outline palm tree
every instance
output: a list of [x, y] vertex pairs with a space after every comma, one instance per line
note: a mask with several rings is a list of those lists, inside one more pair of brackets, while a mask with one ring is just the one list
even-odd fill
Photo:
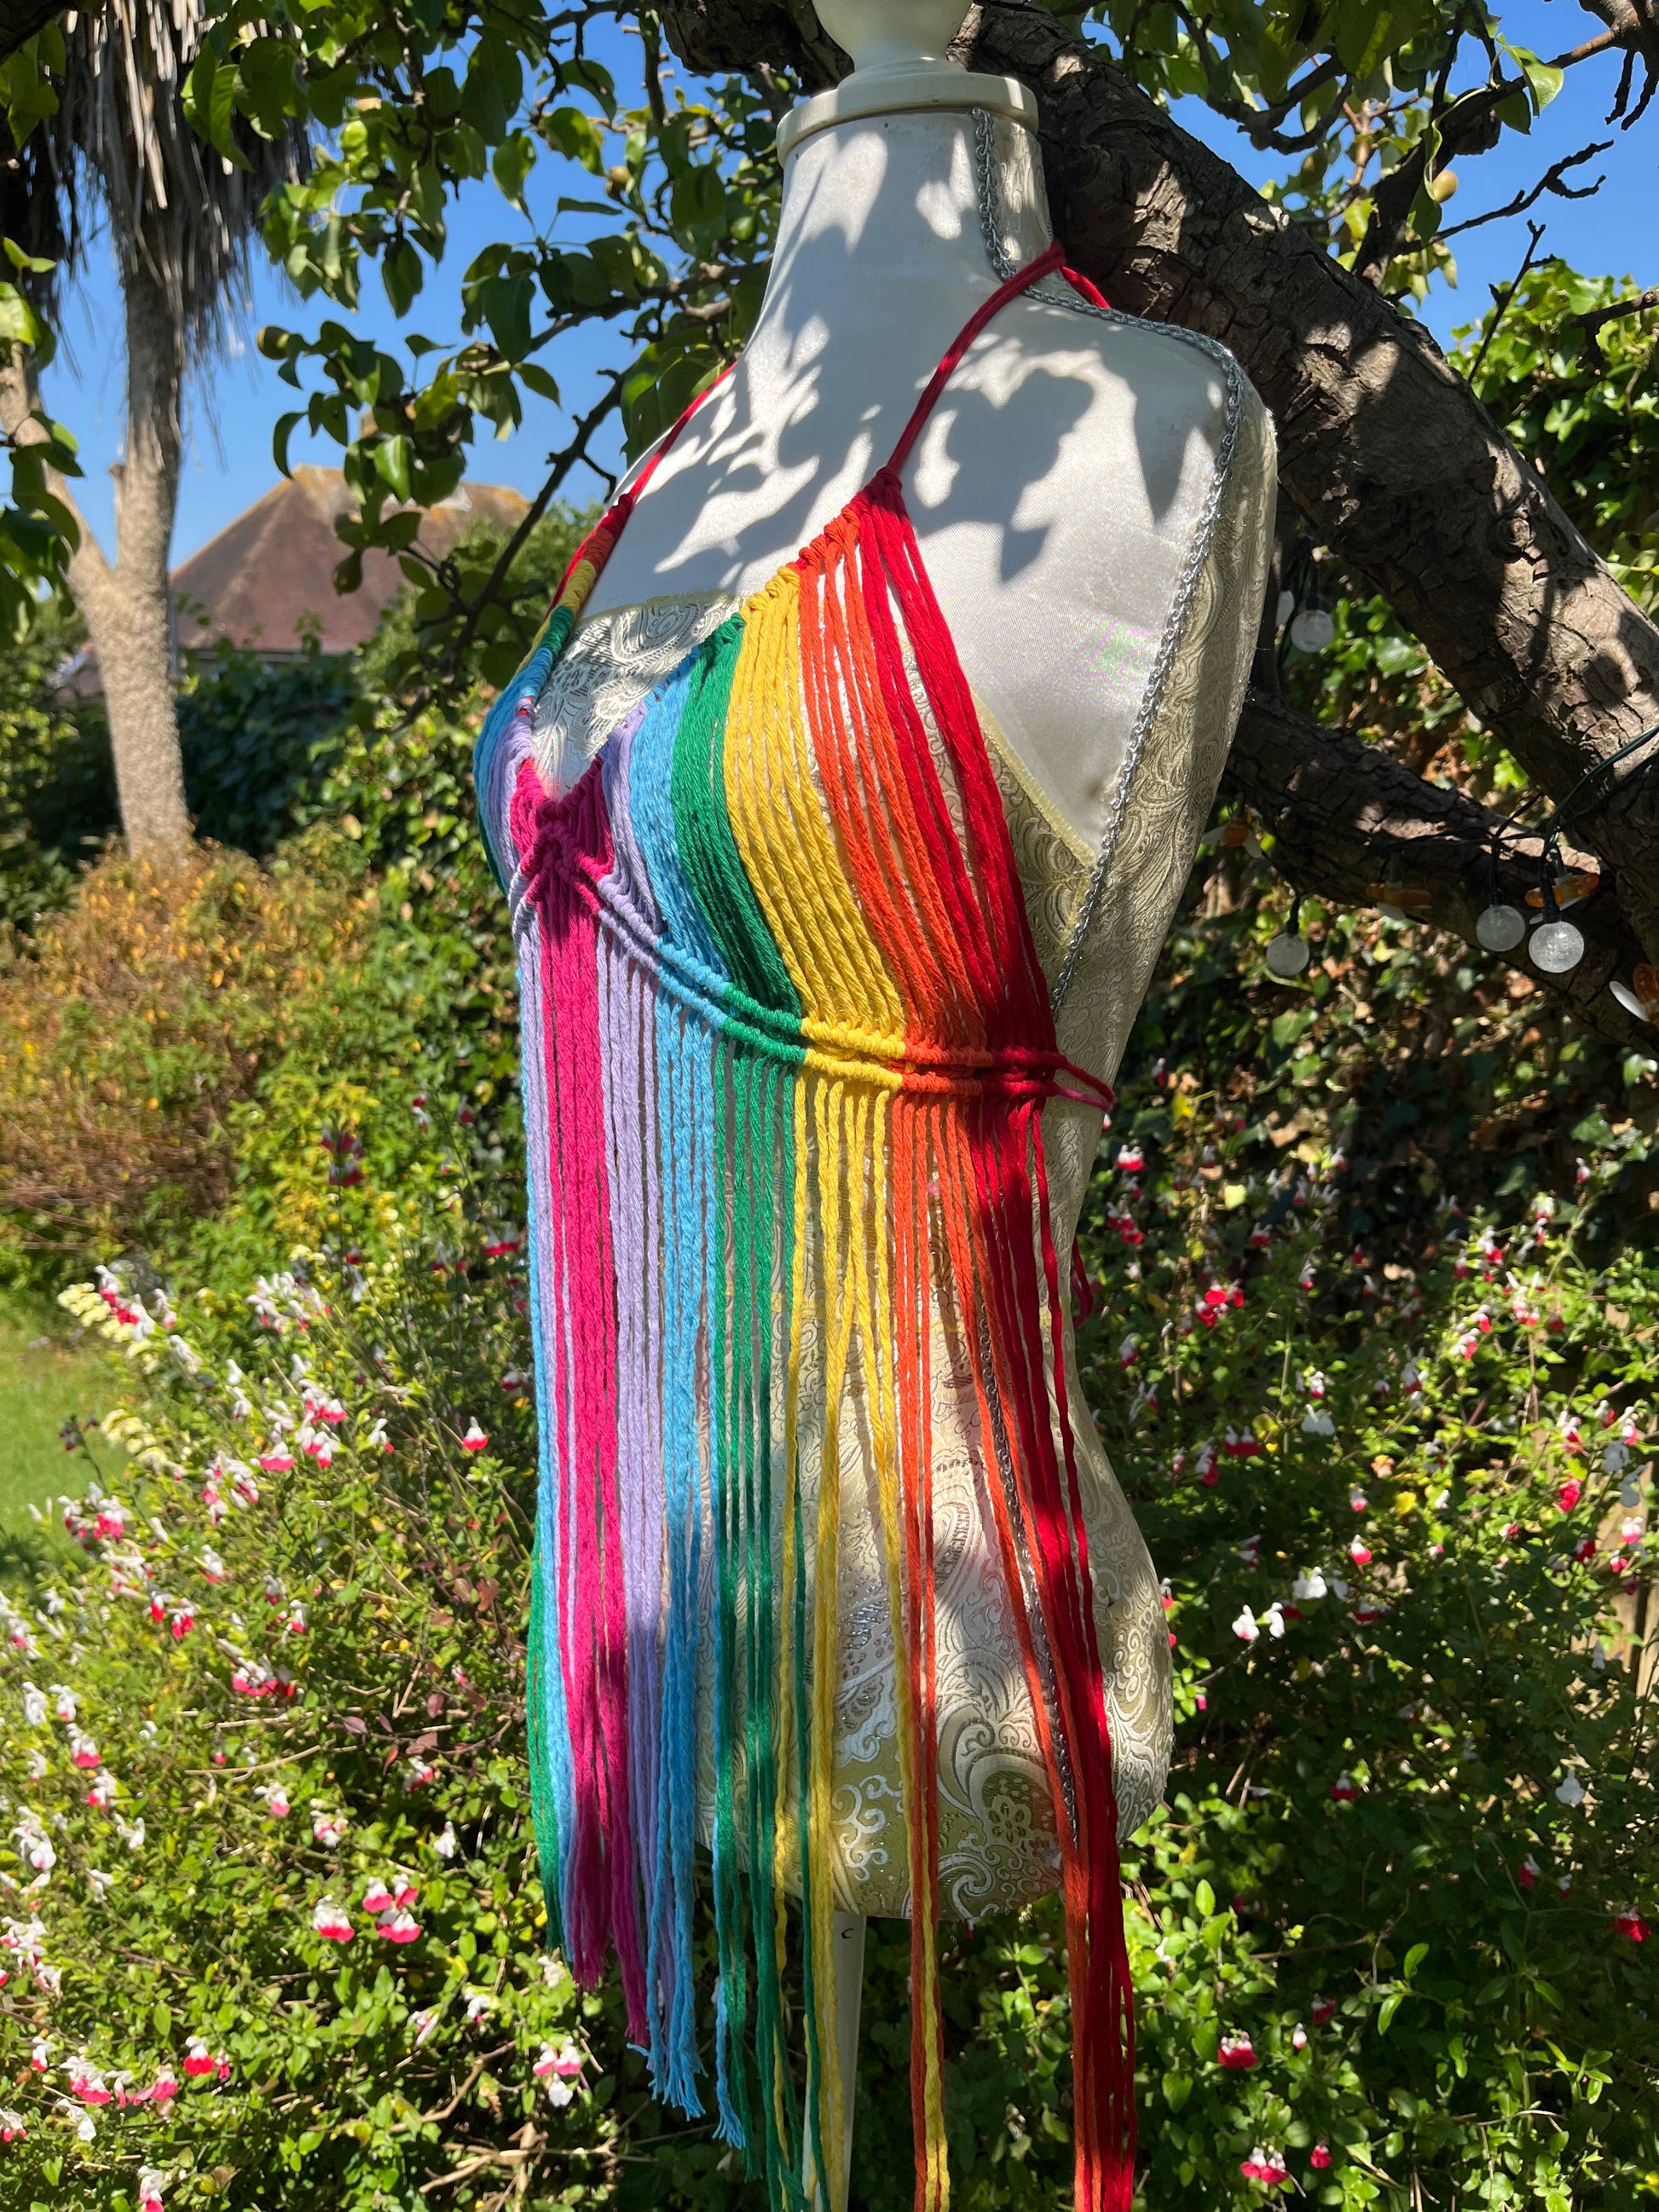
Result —
[[[180, 96], [207, 20], [200, 0], [106, 0], [100, 12], [64, 17], [65, 56], [57, 113], [32, 134], [7, 198], [27, 197], [12, 235], [58, 259], [40, 304], [52, 320], [57, 284], [80, 264], [90, 230], [101, 220], [113, 247], [123, 299], [127, 371], [125, 452], [116, 469], [115, 556], [108, 558], [61, 478], [52, 484], [80, 530], [67, 577], [100, 662], [124, 830], [133, 852], [180, 850], [190, 840], [176, 714], [168, 560], [178, 494], [185, 374], [216, 356], [246, 301], [248, 249], [264, 199], [276, 183], [299, 173], [306, 156], [302, 137], [266, 141], [238, 126], [246, 167], [229, 163], [191, 130]], [[45, 433], [27, 420], [36, 404], [33, 363], [15, 347], [0, 369], [0, 422], [20, 442]]]

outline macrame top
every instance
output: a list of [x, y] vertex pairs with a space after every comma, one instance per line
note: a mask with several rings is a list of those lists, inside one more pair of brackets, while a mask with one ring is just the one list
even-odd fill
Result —
[[[935, 1930], [941, 1909], [989, 1910], [1059, 1884], [1065, 1899], [1073, 1993], [1079, 2211], [1128, 2205], [1133, 2162], [1133, 2033], [1118, 1881], [1114, 1752], [1084, 1492], [1068, 1395], [1065, 1312], [1045, 1135], [1057, 1110], [1097, 1135], [1107, 1087], [1064, 1055], [1009, 826], [1007, 761], [994, 757], [921, 561], [899, 471], [963, 354], [1008, 299], [1061, 264], [1056, 248], [988, 297], [940, 364], [886, 467], [769, 583], [699, 633], [597, 744], [580, 774], [550, 792], [534, 759], [537, 714], [603, 563], [685, 418], [578, 552], [537, 647], [487, 722], [476, 763], [481, 806], [520, 941], [542, 1478], [530, 1641], [532, 1778], [550, 1920], [579, 1979], [592, 1982], [611, 1947], [658, 2092], [693, 2114], [702, 2109], [692, 1966], [696, 1842], [708, 1844], [720, 1974], [714, 2083], [722, 2136], [743, 2147], [775, 2207], [799, 2198], [802, 2166], [842, 2170], [830, 1916], [836, 1905], [910, 1913], [919, 2205], [947, 2197]], [[964, 1813], [939, 1766], [954, 1717], [940, 1702], [939, 1445], [957, 1456], [989, 1542], [982, 1563], [1032, 1754]], [[895, 1762], [879, 1786], [902, 1832], [902, 1856], [848, 1844], [847, 1646], [874, 1644]], [[999, 1895], [941, 1899], [941, 1861], [1007, 1803], [1021, 1831]], [[844, 1534], [871, 1532], [870, 1620], [849, 1620]], [[784, 2027], [786, 1975], [800, 1982], [808, 2095], [799, 2103]]]

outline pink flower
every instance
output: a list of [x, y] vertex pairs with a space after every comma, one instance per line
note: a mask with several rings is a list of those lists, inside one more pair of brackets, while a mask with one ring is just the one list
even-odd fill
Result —
[[274, 1474], [292, 1471], [295, 1462], [292, 1456], [279, 1440], [271, 1444], [264, 1454], [258, 1455], [257, 1463], [264, 1473]]
[[384, 1938], [396, 1944], [407, 1944], [417, 1939], [421, 1933], [420, 1925], [407, 1910], [400, 1910], [382, 1917], [379, 1923], [379, 1932]]
[[169, 2069], [164, 2068], [157, 2078], [149, 2093], [150, 2101], [163, 2107], [179, 2093], [178, 2081]]
[[193, 1630], [196, 1622], [193, 1609], [187, 1604], [175, 1608], [170, 1617], [171, 1633], [175, 1641], [183, 1641]]
[[1290, 2177], [1278, 2150], [1263, 2150], [1259, 2145], [1249, 2157], [1241, 2163], [1240, 2172], [1246, 2178], [1259, 2181], [1270, 2187], [1289, 2186]]
[[9, 2109], [0, 2109], [0, 2145], [27, 2140], [27, 2126], [21, 2116]]
[[1350, 1556], [1357, 1566], [1364, 1567], [1370, 1564], [1373, 1555], [1362, 1538], [1355, 1537], [1349, 1547]]
[[1353, 1802], [1360, 1792], [1351, 1774], [1345, 1771], [1330, 1787], [1329, 1796], [1334, 1800], [1345, 1802]]
[[1310, 2154], [1310, 2163], [1315, 2169], [1322, 2170], [1331, 2167], [1332, 2155], [1324, 2142], [1319, 2142], [1312, 2148]]
[[405, 1875], [394, 1875], [393, 1893], [396, 1905], [401, 1908], [413, 1904], [418, 1894], [418, 1885], [414, 1879]]
[[313, 1817], [313, 1829], [314, 1839], [325, 1848], [335, 1849], [343, 1839], [348, 1825], [343, 1815], [319, 1811]]
[[314, 1930], [326, 1940], [341, 1942], [349, 1942], [356, 1931], [343, 1908], [331, 1899], [324, 1898], [313, 1910], [313, 1924]]
[[470, 1423], [469, 1427], [462, 1440], [462, 1449], [471, 1454], [481, 1453], [488, 1448], [489, 1437], [475, 1418]]
[[1226, 2070], [1249, 2070], [1255, 2068], [1257, 2060], [1248, 2033], [1227, 2033], [1221, 2038], [1217, 2053], [1218, 2063]]
[[94, 1740], [77, 1729], [71, 1733], [70, 1742], [71, 1760], [75, 1766], [84, 1771], [94, 1771], [100, 1765], [100, 1758]]
[[1649, 1926], [1638, 1913], [1632, 1911], [1619, 1914], [1614, 1921], [1617, 1933], [1634, 1943], [1640, 1943], [1645, 1941], [1650, 1932]]
[[210, 2053], [205, 2039], [198, 2036], [189, 2039], [184, 2065], [184, 2073], [189, 2078], [205, 2078], [216, 2074], [217, 2063]]
[[1292, 2032], [1291, 2038], [1292, 2049], [1299, 2052], [1306, 2047], [1309, 2039], [1305, 2027], [1298, 2021]]
[[88, 2107], [100, 2107], [112, 2102], [112, 2093], [107, 2086], [100, 2070], [83, 2058], [70, 2062], [65, 2070], [68, 2075], [70, 2094]]
[[362, 1899], [363, 1909], [372, 1915], [377, 1916], [392, 1910], [397, 1901], [390, 1887], [378, 1876], [370, 1881]]
[[1570, 1479], [1559, 1485], [1557, 1492], [1557, 1500], [1559, 1510], [1565, 1515], [1572, 1513], [1583, 1494], [1583, 1483], [1576, 1479]]

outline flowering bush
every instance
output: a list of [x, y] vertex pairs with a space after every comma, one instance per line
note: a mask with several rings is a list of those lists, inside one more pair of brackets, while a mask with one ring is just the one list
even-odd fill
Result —
[[227, 1117], [289, 1047], [359, 961], [373, 907], [320, 840], [268, 870], [234, 854], [202, 852], [173, 866], [110, 856], [84, 873], [70, 908], [43, 919], [33, 938], [0, 948], [0, 1028], [8, 1042], [0, 1066], [0, 1200], [14, 1243], [83, 1253], [109, 1241], [165, 1239], [228, 1195], [234, 1176]]
[[[1618, 2212], [1659, 2191], [1651, 2050], [1656, 1913], [1650, 1704], [1635, 1664], [1648, 1607], [1647, 1519], [1659, 1308], [1643, 1244], [1650, 1063], [1610, 1064], [1378, 925], [1329, 927], [1309, 980], [1291, 990], [1258, 980], [1267, 916], [1251, 899], [1176, 945], [1138, 1045], [1083, 1240], [1095, 1315], [1079, 1332], [1091, 1395], [1167, 1584], [1179, 1724], [1170, 1799], [1125, 1856], [1140, 2014], [1143, 2203], [1216, 2211], [1297, 2195], [1330, 2207], [1486, 2204]], [[190, 1293], [127, 1267], [69, 1297], [122, 1352], [129, 1379], [119, 1488], [90, 1429], [64, 1536], [9, 1588], [0, 1659], [1, 2202], [289, 2209], [577, 2204], [737, 2209], [749, 2199], [738, 2156], [649, 2105], [611, 1993], [581, 1997], [543, 1948], [522, 1754], [521, 1621], [533, 1458], [507, 1087], [439, 1051], [371, 961], [364, 1022], [401, 1020], [407, 1048], [350, 1097], [323, 1060], [248, 1102], [235, 1202], [197, 1237], [210, 1286]], [[969, 2212], [1053, 2206], [1066, 2188], [1068, 2023], [1058, 1913], [944, 1931], [956, 2201]], [[908, 1939], [878, 1923], [869, 1943], [854, 2204], [877, 2212], [908, 2204]], [[303, 1256], [259, 1278], [245, 1260], [300, 1222]]]

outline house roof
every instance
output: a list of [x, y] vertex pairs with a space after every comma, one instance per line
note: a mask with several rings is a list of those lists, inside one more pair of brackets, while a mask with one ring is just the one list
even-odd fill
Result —
[[[348, 595], [334, 592], [331, 574], [347, 550], [334, 532], [336, 517], [356, 511], [356, 501], [340, 472], [306, 464], [267, 493], [172, 574], [180, 646], [209, 645], [222, 636], [272, 657], [297, 652], [302, 632], [314, 628], [324, 653], [343, 653], [366, 641], [405, 580], [395, 559], [381, 551], [365, 555], [362, 587]], [[472, 526], [487, 521], [512, 530], [528, 509], [522, 495], [503, 487], [468, 483], [424, 514], [417, 542], [433, 558], [441, 558]]]

